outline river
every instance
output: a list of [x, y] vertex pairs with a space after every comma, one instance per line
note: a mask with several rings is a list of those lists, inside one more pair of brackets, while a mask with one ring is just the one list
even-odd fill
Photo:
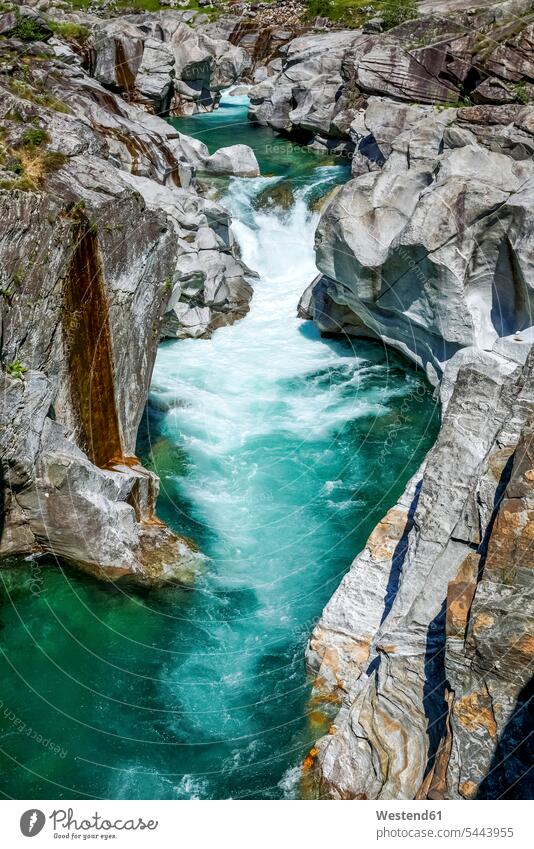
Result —
[[[177, 121], [179, 129], [203, 139], [212, 149], [240, 141], [255, 148], [263, 177], [213, 181], [234, 219], [234, 232], [246, 264], [258, 273], [250, 312], [241, 322], [218, 330], [210, 340], [167, 341], [160, 348], [138, 446], [140, 457], [161, 475], [160, 515], [176, 530], [194, 539], [207, 557], [192, 589], [132, 593], [102, 585], [72, 570], [33, 564], [38, 590], [30, 591], [31, 571], [16, 568], [2, 572], [1, 642], [0, 756], [4, 793], [20, 798], [288, 798], [298, 793], [298, 765], [322, 729], [308, 703], [310, 688], [304, 669], [304, 648], [313, 624], [377, 521], [395, 501], [435, 438], [439, 415], [423, 376], [379, 344], [360, 340], [322, 339], [311, 323], [296, 318], [298, 298], [316, 273], [313, 248], [317, 197], [350, 176], [345, 165], [308, 152], [246, 122], [247, 98], [226, 95], [218, 111]], [[260, 192], [283, 182], [289, 208], [257, 204]]]

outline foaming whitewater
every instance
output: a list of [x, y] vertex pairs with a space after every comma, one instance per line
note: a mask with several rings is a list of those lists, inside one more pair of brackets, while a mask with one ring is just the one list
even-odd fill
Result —
[[[396, 399], [410, 394], [422, 382], [415, 374], [392, 368], [379, 346], [322, 339], [312, 324], [296, 318], [297, 303], [303, 291], [317, 273], [313, 245], [318, 216], [309, 210], [309, 200], [315, 190], [339, 183], [341, 166], [317, 167], [296, 183], [295, 202], [287, 212], [277, 209], [255, 211], [254, 197], [277, 178], [231, 179], [224, 202], [234, 218], [233, 230], [246, 265], [258, 273], [250, 312], [242, 321], [217, 331], [209, 341], [191, 340], [163, 345], [158, 355], [151, 394], [155, 407], [168, 410], [157, 431], [185, 451], [187, 472], [179, 476], [161, 474], [168, 499], [165, 517], [180, 529], [186, 516], [190, 531], [211, 559], [196, 588], [197, 602], [188, 613], [196, 634], [203, 634], [184, 660], [167, 666], [161, 683], [167, 698], [177, 698], [185, 713], [170, 726], [181, 739], [185, 733], [200, 749], [210, 743], [219, 748], [217, 761], [229, 787], [238, 787], [238, 795], [247, 795], [247, 769], [258, 786], [255, 794], [294, 796], [299, 755], [319, 733], [304, 720], [307, 686], [303, 668], [303, 647], [313, 623], [369, 529], [370, 508], [377, 518], [391, 503], [398, 476], [385, 474], [376, 495], [376, 468], [366, 461], [384, 418], [389, 417]], [[265, 772], [278, 782], [266, 786], [262, 771], [274, 759], [274, 768]], [[206, 794], [217, 793], [208, 780]], [[396, 470], [405, 478], [403, 462]]]

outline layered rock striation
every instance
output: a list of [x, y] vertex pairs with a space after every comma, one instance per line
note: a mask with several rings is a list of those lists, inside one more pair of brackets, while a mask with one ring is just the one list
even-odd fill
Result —
[[531, 603], [534, 475], [532, 450], [534, 357], [530, 347], [534, 336], [534, 266], [532, 130], [533, 108], [526, 104], [450, 106], [426, 102], [408, 103], [396, 92], [368, 98], [353, 122], [362, 141], [353, 160], [353, 179], [336, 192], [323, 213], [317, 231], [317, 263], [321, 273], [301, 298], [300, 315], [313, 319], [323, 332], [375, 337], [398, 349], [427, 373], [442, 401], [443, 419], [437, 442], [401, 498], [378, 525], [323, 612], [308, 643], [307, 662], [314, 679], [313, 706], [322, 705], [328, 733], [317, 742], [304, 763], [304, 791], [321, 797], [371, 799], [530, 797], [533, 780], [529, 774], [534, 616]]

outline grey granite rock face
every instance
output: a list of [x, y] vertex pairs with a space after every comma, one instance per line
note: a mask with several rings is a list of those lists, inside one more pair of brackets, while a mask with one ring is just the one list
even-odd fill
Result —
[[388, 143], [384, 132], [380, 144], [392, 148], [384, 167], [351, 180], [334, 196], [324, 212], [316, 234], [317, 264], [324, 276], [312, 291], [308, 310], [323, 331], [355, 333], [367, 332], [386, 340], [424, 368], [431, 382], [437, 383], [448, 360], [461, 348], [474, 346], [487, 351], [496, 351], [518, 362], [524, 361], [530, 340], [534, 301], [531, 241], [533, 236], [529, 219], [534, 181], [532, 162], [517, 161], [472, 143], [437, 154], [445, 123], [425, 116], [414, 131], [405, 131]]
[[[204, 146], [180, 134], [171, 125], [123, 101], [75, 66], [48, 59], [30, 64], [22, 82], [13, 71], [0, 80], [4, 155], [0, 168], [0, 208], [4, 226], [0, 235], [2, 396], [0, 401], [3, 510], [0, 549], [3, 556], [47, 551], [99, 577], [148, 585], [191, 581], [202, 559], [192, 544], [173, 535], [156, 516], [158, 478], [143, 468], [135, 456], [137, 430], [146, 400], [160, 335], [203, 336], [247, 313], [251, 292], [247, 271], [235, 256], [228, 212], [195, 193], [195, 171], [213, 160]], [[223, 166], [255, 169], [253, 152], [243, 149], [239, 160], [220, 154]], [[188, 316], [195, 311], [200, 315], [194, 327]]]
[[[354, 178], [335, 193], [322, 214], [315, 242], [320, 273], [301, 297], [299, 316], [313, 319], [323, 332], [372, 337], [395, 347], [426, 371], [443, 404], [443, 422], [437, 442], [399, 501], [380, 522], [320, 617], [308, 644], [307, 662], [314, 679], [312, 710], [323, 712], [328, 733], [315, 744], [303, 765], [303, 793], [329, 798], [374, 799], [532, 797], [529, 736], [534, 613], [531, 609], [534, 471], [532, 453], [534, 302], [533, 231], [532, 106], [518, 104], [489, 105], [480, 94], [478, 106], [437, 108], [430, 102], [407, 104], [401, 90], [375, 89], [398, 100], [372, 96], [356, 110], [349, 131], [356, 150], [352, 166]], [[399, 78], [388, 74], [387, 85], [410, 79], [399, 59]], [[352, 57], [353, 73], [368, 67]]]
[[[465, 600], [466, 583], [473, 596], [482, 546], [497, 547], [499, 535], [493, 507], [501, 479], [495, 460], [514, 420], [515, 440], [522, 421], [527, 427], [531, 413], [532, 358], [511, 372], [497, 357], [485, 355], [460, 368], [437, 442], [426, 462], [399, 503], [378, 526], [324, 612], [310, 642], [307, 660], [317, 676], [313, 704], [341, 704], [328, 734], [316, 743], [311, 768], [318, 794], [340, 798], [408, 799], [417, 797], [474, 796], [481, 789], [492, 759], [498, 757], [498, 737], [511, 719], [520, 689], [528, 683], [528, 650], [532, 618], [521, 598], [526, 586], [531, 586], [531, 574], [521, 558], [529, 555], [526, 540], [519, 539], [509, 561], [501, 547], [501, 568], [512, 568], [519, 581], [500, 590], [487, 570], [476, 590], [477, 606]], [[508, 453], [524, 464], [524, 448], [508, 436]], [[527, 621], [507, 617], [507, 611], [524, 610]], [[526, 538], [532, 529], [527, 515], [520, 526]], [[513, 669], [498, 659], [512, 651]], [[486, 661], [486, 673], [475, 657], [476, 650]], [[474, 630], [480, 638], [473, 650], [473, 636], [469, 636]], [[507, 506], [504, 502], [498, 506], [497, 518]], [[487, 689], [494, 690], [494, 709]], [[516, 536], [515, 525], [505, 533]], [[494, 626], [490, 644], [487, 631]], [[452, 721], [452, 756], [449, 730]]]
[[[468, 9], [461, 3], [457, 11], [451, 4], [432, 4], [432, 9], [419, 6], [421, 16], [385, 32], [352, 30], [304, 34], [281, 48], [282, 67], [278, 73], [265, 75], [251, 91], [251, 117], [259, 123], [301, 138], [321, 137], [347, 140], [352, 137], [349, 126], [371, 97], [385, 97], [399, 116], [398, 104], [421, 111], [424, 105], [450, 107], [456, 106], [467, 96], [476, 104], [519, 104], [526, 98], [530, 103], [534, 96], [531, 62], [532, 29], [528, 0], [512, 0], [489, 9], [480, 4]], [[356, 153], [355, 169], [362, 169], [375, 141], [370, 131], [356, 141], [363, 144], [363, 162]]]
[[180, 115], [208, 111], [217, 106], [221, 90], [236, 82], [251, 65], [251, 60], [247, 52], [224, 38], [212, 38], [200, 26], [193, 28], [187, 23], [183, 12], [166, 11], [155, 14], [143, 14], [103, 21], [98, 18], [89, 18], [92, 32], [87, 47], [89, 58], [88, 68], [98, 81], [132, 102], [136, 102], [157, 113]]
[[255, 122], [288, 132], [306, 133], [310, 135], [320, 134], [334, 138], [346, 136], [340, 129], [336, 120], [347, 107], [346, 99], [340, 98], [344, 85], [341, 70], [345, 56], [366, 38], [360, 32], [344, 31], [315, 34], [307, 34], [295, 39], [282, 49], [282, 68], [279, 73], [268, 78], [251, 89], [250, 94], [251, 103], [250, 116]]

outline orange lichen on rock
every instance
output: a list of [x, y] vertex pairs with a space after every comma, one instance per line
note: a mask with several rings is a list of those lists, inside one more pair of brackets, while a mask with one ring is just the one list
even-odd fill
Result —
[[464, 636], [471, 607], [476, 587], [478, 569], [480, 556], [474, 552], [470, 552], [462, 563], [455, 579], [449, 583], [447, 594], [446, 631], [448, 636]]
[[494, 716], [491, 701], [488, 695], [482, 692], [474, 692], [465, 696], [456, 702], [453, 709], [455, 716], [463, 727], [468, 731], [473, 732], [481, 728], [485, 729], [491, 737], [495, 737], [497, 733], [497, 727]]
[[487, 613], [482, 612], [476, 615], [473, 622], [473, 632], [477, 637], [481, 632], [490, 628], [494, 625], [494, 617]]
[[369, 550], [373, 560], [380, 561], [391, 559], [406, 527], [408, 519], [408, 513], [406, 509], [396, 506], [389, 510], [385, 517], [380, 521], [371, 534], [367, 542], [366, 546]]
[[303, 771], [309, 771], [314, 765], [318, 752], [317, 748], [313, 747], [305, 758], [303, 762]]
[[459, 791], [461, 795], [465, 798], [472, 798], [476, 795], [477, 789], [476, 783], [470, 780], [468, 780], [459, 785]]

